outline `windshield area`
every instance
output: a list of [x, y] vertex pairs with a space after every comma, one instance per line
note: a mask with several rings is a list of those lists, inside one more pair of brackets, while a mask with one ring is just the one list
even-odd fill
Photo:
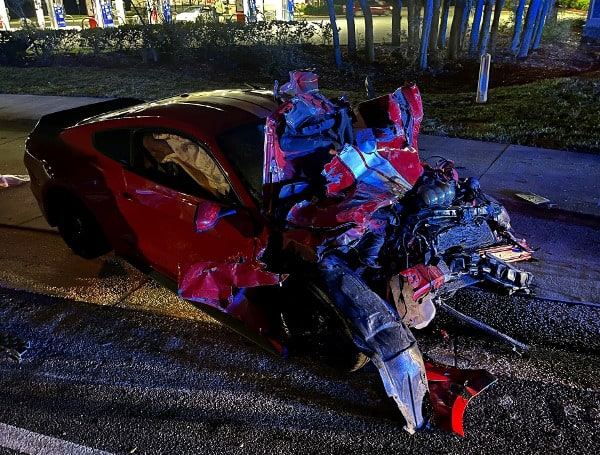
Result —
[[262, 175], [264, 148], [264, 120], [256, 120], [258, 121], [240, 126], [226, 132], [216, 137], [217, 142], [223, 153], [227, 158], [235, 169], [238, 175], [258, 203], [262, 203]]

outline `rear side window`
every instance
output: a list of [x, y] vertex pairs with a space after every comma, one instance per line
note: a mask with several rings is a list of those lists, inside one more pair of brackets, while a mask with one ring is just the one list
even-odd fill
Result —
[[131, 134], [129, 129], [112, 129], [94, 133], [93, 142], [94, 147], [104, 155], [124, 165], [130, 165], [130, 140]]
[[134, 172], [162, 185], [167, 186], [177, 191], [228, 204], [235, 203], [237, 199], [228, 179], [219, 164], [210, 153], [208, 149], [192, 138], [174, 132], [159, 130], [145, 129], [136, 132], [133, 136], [135, 163]]

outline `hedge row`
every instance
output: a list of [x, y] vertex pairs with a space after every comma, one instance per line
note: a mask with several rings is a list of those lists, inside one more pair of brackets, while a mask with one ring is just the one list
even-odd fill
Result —
[[202, 59], [268, 59], [283, 59], [292, 63], [303, 63], [293, 61], [304, 45], [331, 42], [331, 27], [329, 23], [317, 24], [306, 22], [293, 22], [273, 21], [243, 24], [237, 23], [186, 23], [143, 25], [125, 25], [113, 28], [42, 30], [31, 26], [15, 31], [0, 31], [0, 64], [9, 65], [35, 64], [43, 65], [52, 63], [57, 57], [72, 56], [94, 56], [112, 54], [141, 55], [144, 60], [184, 62]]

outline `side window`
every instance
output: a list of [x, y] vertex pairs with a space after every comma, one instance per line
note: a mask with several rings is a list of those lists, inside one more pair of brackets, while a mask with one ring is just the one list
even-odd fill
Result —
[[147, 130], [136, 133], [136, 142], [139, 146], [144, 168], [150, 172], [148, 178], [182, 192], [196, 195], [203, 198], [231, 204], [235, 198], [229, 182], [219, 166], [206, 149], [196, 141], [175, 133]]
[[106, 156], [124, 165], [130, 165], [130, 129], [112, 129], [110, 130], [100, 131], [95, 133], [93, 137], [93, 144], [96, 148], [99, 151]]

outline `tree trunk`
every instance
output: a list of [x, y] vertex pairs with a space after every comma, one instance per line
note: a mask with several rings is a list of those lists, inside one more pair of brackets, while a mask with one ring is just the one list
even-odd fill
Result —
[[341, 48], [340, 45], [339, 32], [336, 21], [334, 5], [333, 0], [327, 0], [328, 9], [330, 18], [330, 22], [332, 29], [333, 41], [334, 55], [335, 63], [337, 68], [341, 68], [342, 64]]
[[515, 20], [514, 18], [515, 23], [512, 40], [510, 48], [511, 53], [516, 54], [519, 43], [520, 42], [522, 26], [522, 18], [524, 10], [526, 0], [519, 0], [519, 3], [515, 12]]
[[550, 3], [555, 0], [543, 0], [543, 5], [540, 12], [537, 23], [535, 37], [533, 45], [533, 50], [538, 49], [543, 31], [546, 21], [547, 16], [549, 9]]
[[523, 32], [523, 36], [519, 47], [518, 56], [519, 58], [523, 58], [527, 57], [531, 44], [533, 36], [536, 18], [542, 2], [542, 0], [531, 0], [527, 13]]
[[423, 24], [421, 37], [420, 50], [419, 67], [422, 71], [428, 67], [428, 48], [429, 38], [431, 31], [432, 22], [433, 14], [433, 0], [425, 0], [424, 7]]
[[494, 7], [494, 0], [486, 0], [484, 14], [482, 29], [482, 33], [478, 48], [478, 55], [480, 56], [486, 53], [490, 35], [490, 26], [492, 14]]
[[353, 5], [354, 7], [354, 0], [346, 0], [346, 14], [347, 30], [347, 35], [348, 57], [352, 59], [356, 57], [357, 53], [356, 34], [354, 12]]
[[448, 18], [449, 14], [450, 0], [443, 0], [442, 7], [442, 14], [439, 33], [438, 38], [438, 49], [442, 49], [446, 47], [446, 39]]
[[435, 59], [437, 58], [438, 33], [439, 33], [440, 18], [441, 0], [433, 0], [433, 13], [431, 30], [429, 38], [429, 52], [431, 57]]
[[456, 60], [458, 56], [459, 51], [462, 26], [463, 15], [466, 8], [466, 0], [456, 0], [456, 4], [453, 18], [451, 26], [450, 34], [448, 42], [448, 58], [451, 60]]
[[408, 42], [409, 56], [414, 57], [416, 51], [419, 47], [419, 40], [420, 18], [420, 0], [408, 0]]
[[374, 38], [373, 21], [372, 14], [369, 5], [367, 4], [367, 0], [359, 0], [360, 6], [363, 12], [363, 16], [365, 28], [365, 57], [367, 62], [371, 63], [375, 61]]
[[494, 53], [496, 48], [498, 31], [502, 10], [505, 4], [505, 0], [497, 0], [495, 8], [494, 17], [491, 28], [490, 44], [489, 49], [490, 47], [490, 53]]
[[401, 40], [401, 31], [402, 9], [402, 0], [396, 0], [393, 6], [392, 17], [392, 31], [391, 42], [392, 46], [400, 46]]
[[466, 35], [466, 32], [468, 28], [469, 19], [471, 10], [473, 6], [475, 0], [466, 0], [465, 8], [463, 12], [461, 24], [461, 29], [460, 33], [459, 46], [462, 49]]
[[556, 24], [557, 20], [557, 16], [558, 12], [557, 7], [558, 2], [556, 1], [551, 1], [549, 5], [548, 11], [546, 17], [546, 23], [552, 25]]
[[477, 0], [477, 3], [474, 15], [471, 32], [469, 48], [469, 54], [472, 58], [475, 54], [479, 40], [479, 33], [481, 25], [481, 19], [485, 0]]

